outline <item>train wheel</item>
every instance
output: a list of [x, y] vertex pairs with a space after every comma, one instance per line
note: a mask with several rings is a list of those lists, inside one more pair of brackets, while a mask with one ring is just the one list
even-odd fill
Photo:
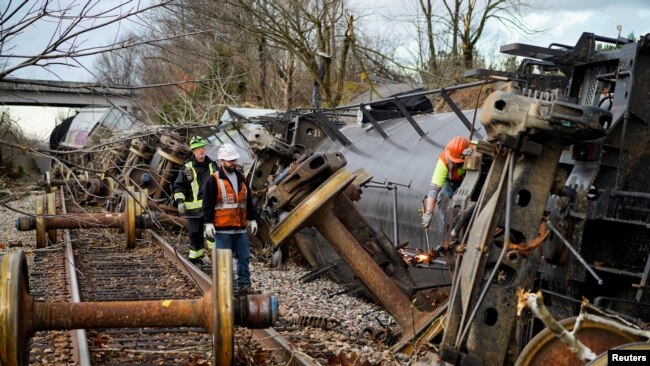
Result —
[[45, 217], [44, 219], [46, 200], [46, 196], [39, 196], [35, 198], [36, 218], [36, 242], [37, 248], [45, 248], [47, 244], [46, 234]]
[[28, 275], [25, 254], [21, 251], [8, 253], [3, 256], [0, 266], [0, 280], [2, 284], [0, 287], [0, 364], [5, 365], [29, 365], [29, 353], [30, 347], [28, 326], [24, 323], [22, 301], [24, 297], [28, 295]]
[[[47, 194], [46, 197], [47, 213], [52, 216], [56, 214], [56, 193], [52, 192]], [[56, 244], [57, 237], [57, 233], [55, 229], [47, 229], [49, 244], [52, 245]]]
[[232, 365], [234, 361], [234, 322], [233, 293], [232, 252], [226, 249], [216, 249], [216, 258], [213, 264], [213, 303], [217, 305], [214, 308], [213, 343], [214, 365]]
[[[557, 336], [548, 329], [544, 329], [531, 340], [521, 353], [516, 361], [515, 366], [531, 366], [554, 365], [558, 366], [567, 365], [567, 366], [583, 364]], [[590, 348], [594, 353], [598, 354], [605, 352], [609, 349], [628, 343], [638, 341], [637, 337], [621, 330], [604, 324], [588, 321], [584, 321], [577, 335], [578, 339], [586, 346]], [[573, 329], [576, 318], [572, 317], [560, 321], [560, 324], [569, 331]]]

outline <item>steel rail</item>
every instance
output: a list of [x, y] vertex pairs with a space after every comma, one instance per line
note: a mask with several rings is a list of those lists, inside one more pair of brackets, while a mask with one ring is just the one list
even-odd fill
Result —
[[[66, 268], [68, 283], [71, 299], [73, 303], [81, 303], [80, 298], [78, 282], [76, 274], [76, 267], [74, 261], [74, 256], [71, 243], [70, 231], [66, 228], [63, 233], [64, 237], [65, 252]], [[85, 329], [76, 329], [72, 334], [72, 340], [73, 358], [76, 358], [79, 365], [82, 366], [91, 366], [90, 356]], [[60, 190], [61, 209], [63, 214], [67, 213], [64, 190]]]
[[[252, 331], [253, 338], [257, 341], [265, 348], [271, 350], [287, 361], [286, 365], [293, 366], [316, 366], [320, 364], [306, 354], [296, 349], [283, 337], [273, 328], [257, 329]], [[151, 229], [145, 230], [151, 237], [154, 242], [162, 249], [164, 256], [174, 263], [184, 274], [192, 279], [204, 292], [212, 288], [212, 279], [204, 272], [188, 260], [183, 256], [178, 254], [174, 247], [163, 238]]]

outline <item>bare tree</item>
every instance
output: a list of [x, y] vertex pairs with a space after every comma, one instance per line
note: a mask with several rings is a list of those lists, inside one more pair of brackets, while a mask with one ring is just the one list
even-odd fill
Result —
[[[64, 0], [14, 1], [10, 0], [0, 7], [0, 80], [19, 70], [34, 66], [49, 69], [55, 65], [75, 66], [80, 57], [95, 55], [125, 47], [124, 43], [116, 41], [94, 46], [88, 44], [88, 38], [105, 30], [110, 26], [129, 20], [138, 21], [138, 17], [153, 9], [167, 6], [173, 0], [163, 0], [150, 5], [143, 5], [143, 1], [125, 0], [106, 6], [106, 2], [95, 0], [80, 1]], [[48, 41], [41, 45], [35, 45], [38, 49], [28, 54], [16, 54], [18, 44], [34, 43], [32, 39], [24, 39], [27, 32], [41, 29], [50, 30], [51, 34]], [[54, 29], [49, 28], [53, 23]]]
[[461, 5], [464, 0], [443, 0], [443, 3], [447, 11], [449, 16], [448, 21], [448, 27], [452, 38], [451, 47], [451, 51], [450, 53], [454, 59], [457, 59], [458, 53], [458, 44], [460, 19], [460, 15]]
[[[447, 82], [459, 82], [462, 70], [475, 67], [477, 63], [476, 46], [490, 24], [501, 23], [509, 28], [522, 33], [531, 34], [537, 32], [528, 27], [522, 17], [535, 7], [535, 0], [443, 0], [438, 2], [431, 0], [418, 0], [418, 18], [416, 22], [416, 31], [420, 40], [420, 51], [416, 58], [420, 61], [419, 70], [422, 80], [429, 85], [434, 85], [443, 80]], [[420, 18], [424, 18], [423, 23]]]
[[[0, 110], [0, 139], [21, 143], [25, 143], [25, 137], [15, 118], [10, 115], [12, 114], [5, 110]], [[0, 183], [7, 173], [10, 177], [15, 175], [14, 168], [14, 161], [4, 156], [3, 150], [7, 147], [0, 143]]]
[[426, 30], [428, 50], [427, 65], [426, 71], [428, 75], [435, 74], [437, 70], [436, 53], [436, 49], [434, 39], [434, 26], [433, 22], [434, 20], [433, 13], [432, 0], [419, 0], [420, 7], [422, 11], [426, 21]]
[[[264, 40], [266, 47], [291, 53], [310, 76], [319, 93], [320, 98], [326, 106], [336, 106], [341, 102], [343, 83], [346, 77], [349, 53], [354, 41], [354, 18], [347, 11], [344, 0], [316, 0], [302, 1], [292, 0], [288, 1], [278, 0], [267, 1], [257, 0], [227, 0], [222, 2], [227, 6], [228, 12], [220, 12], [223, 20], [228, 24]], [[289, 85], [286, 79], [284, 84]]]
[[129, 49], [121, 49], [111, 51], [98, 55], [94, 63], [95, 77], [97, 82], [105, 84], [122, 85], [133, 85], [136, 81], [137, 58], [136, 53]]
[[456, 51], [457, 36], [461, 44], [463, 60], [463, 66], [467, 69], [473, 67], [475, 54], [476, 45], [486, 28], [486, 24], [491, 21], [496, 21], [510, 28], [529, 34], [536, 32], [529, 28], [523, 20], [523, 15], [532, 8], [531, 1], [521, 0], [453, 0], [453, 4], [453, 7], [448, 5], [452, 0], [444, 0], [446, 6], [449, 12], [451, 29], [453, 40], [452, 53]]

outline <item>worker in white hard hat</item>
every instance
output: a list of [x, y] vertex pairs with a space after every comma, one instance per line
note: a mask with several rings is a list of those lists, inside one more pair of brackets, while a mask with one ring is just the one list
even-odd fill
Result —
[[225, 143], [218, 150], [217, 155], [220, 165], [218, 171], [211, 175], [206, 184], [203, 196], [203, 216], [205, 223], [205, 233], [207, 237], [214, 237], [217, 248], [230, 249], [237, 260], [236, 268], [237, 276], [237, 293], [241, 294], [252, 293], [249, 268], [250, 250], [248, 235], [246, 231], [247, 227], [252, 235], [256, 235], [257, 231], [256, 213], [253, 206], [252, 197], [247, 183], [242, 173], [237, 170], [237, 161], [240, 156], [235, 147], [231, 144]]

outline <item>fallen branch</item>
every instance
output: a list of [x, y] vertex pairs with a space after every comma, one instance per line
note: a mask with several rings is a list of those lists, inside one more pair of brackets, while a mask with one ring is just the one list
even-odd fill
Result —
[[576, 335], [579, 330], [584, 319], [582, 311], [575, 324], [573, 331], [569, 332], [556, 320], [552, 316], [544, 304], [543, 305], [541, 290], [534, 294], [529, 291], [519, 290], [517, 294], [518, 298], [517, 313], [519, 317], [523, 309], [527, 307], [532, 311], [534, 315], [540, 319], [550, 331], [554, 333], [562, 342], [566, 344], [573, 353], [585, 363], [594, 360], [597, 356], [592, 350], [579, 341]]

